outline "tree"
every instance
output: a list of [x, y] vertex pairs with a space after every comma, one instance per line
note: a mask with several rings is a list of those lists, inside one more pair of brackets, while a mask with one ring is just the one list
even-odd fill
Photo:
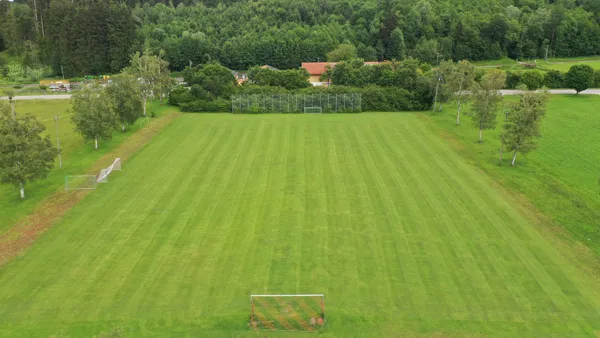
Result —
[[13, 117], [16, 116], [15, 105], [14, 96], [15, 98], [15, 91], [13, 90], [5, 90], [4, 93], [7, 97], [9, 101], [10, 109], [13, 116]]
[[456, 124], [460, 126], [460, 116], [462, 105], [465, 101], [469, 99], [470, 92], [474, 85], [476, 72], [475, 73], [475, 68], [468, 60], [464, 60], [457, 63], [454, 70], [450, 69], [448, 72], [447, 78], [448, 90], [451, 90], [456, 98], [457, 102], [457, 107]]
[[349, 43], [345, 43], [339, 45], [333, 50], [327, 54], [327, 60], [330, 62], [334, 62], [345, 61], [350, 60], [357, 57], [357, 50], [355, 46]]
[[248, 78], [251, 83], [264, 86], [274, 86], [283, 87], [290, 90], [305, 88], [312, 86], [309, 81], [309, 74], [304, 68], [287, 70], [273, 70], [266, 68], [256, 66], [248, 69]]
[[435, 86], [434, 113], [436, 110], [436, 105], [438, 111], [442, 111], [443, 103], [447, 101], [450, 96], [454, 94], [452, 85], [451, 81], [453, 76], [456, 71], [456, 64], [450, 60], [451, 61], [442, 61], [433, 74], [432, 82], [433, 80]]
[[234, 92], [237, 85], [236, 79], [230, 70], [217, 63], [212, 62], [205, 65], [200, 65], [192, 68], [188, 67], [184, 72], [184, 81], [187, 82], [188, 86], [198, 85], [209, 94], [215, 97], [221, 97], [229, 99]]
[[512, 157], [511, 166], [515, 166], [517, 152], [526, 153], [536, 148], [537, 146], [536, 140], [541, 136], [540, 131], [541, 124], [546, 112], [546, 106], [548, 99], [548, 93], [545, 89], [537, 92], [531, 91], [523, 91], [518, 102], [512, 105], [507, 117], [507, 122], [504, 128], [504, 141], [508, 149], [514, 152]]
[[54, 159], [58, 154], [58, 150], [54, 148], [50, 139], [49, 134], [42, 138], [41, 134], [45, 131], [45, 126], [32, 115], [28, 114], [24, 116], [13, 116], [10, 107], [0, 103], [0, 182], [14, 185], [19, 187], [21, 199], [25, 199], [25, 193], [24, 186], [28, 182], [47, 177], [54, 164]]
[[134, 53], [130, 60], [130, 66], [125, 71], [126, 73], [134, 75], [140, 83], [142, 102], [143, 100], [143, 116], [147, 116], [147, 101], [148, 97], [157, 91], [159, 84], [167, 81], [164, 77], [169, 77], [168, 62], [162, 59], [161, 56], [152, 55], [147, 45], [143, 55], [138, 52]]
[[498, 70], [491, 70], [482, 77], [481, 82], [474, 87], [473, 92], [473, 99], [474, 101], [472, 107], [473, 113], [471, 116], [473, 125], [479, 129], [479, 142], [483, 142], [483, 130], [495, 128], [496, 123], [496, 117], [499, 104], [502, 100], [502, 96], [499, 90], [504, 87], [506, 80], [506, 72]]
[[95, 149], [98, 149], [98, 139], [102, 140], [111, 139], [113, 130], [117, 126], [118, 119], [115, 113], [114, 104], [107, 93], [98, 86], [87, 86], [73, 96], [72, 100], [73, 112], [72, 121], [75, 126], [75, 131], [82, 135], [85, 141], [91, 140], [95, 140]]
[[564, 86], [564, 74], [558, 70], [550, 70], [545, 74], [544, 79], [544, 85], [548, 88], [563, 88]]
[[587, 65], [573, 65], [569, 70], [566, 75], [565, 79], [565, 83], [568, 88], [576, 89], [577, 94], [593, 86], [594, 76], [594, 70], [591, 66]]
[[534, 71], [529, 71], [524, 73], [521, 78], [521, 83], [525, 85], [529, 90], [536, 90], [542, 87], [544, 82], [544, 77], [539, 71], [533, 70]]
[[387, 55], [389, 59], [394, 59], [399, 60], [404, 59], [406, 53], [406, 49], [403, 32], [398, 26], [392, 32], [390, 38], [390, 44]]
[[136, 78], [130, 75], [120, 75], [112, 78], [112, 83], [105, 88], [108, 97], [113, 105], [112, 107], [122, 126], [122, 131], [126, 131], [126, 125], [132, 125], [142, 114], [143, 109], [142, 105], [140, 85]]

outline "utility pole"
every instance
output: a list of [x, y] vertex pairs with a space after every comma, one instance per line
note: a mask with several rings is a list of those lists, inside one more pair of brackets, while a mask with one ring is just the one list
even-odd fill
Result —
[[55, 126], [57, 143], [58, 154], [59, 162], [59, 167], [61, 170], [63, 165], [62, 161], [62, 157], [61, 153], [59, 137], [58, 124], [59, 115], [55, 115], [54, 118], [55, 122]]
[[[505, 137], [506, 131], [507, 130], [503, 129], [501, 137], [501, 145], [499, 157], [499, 166], [502, 166], [503, 156], [504, 147], [505, 143]], [[507, 122], [509, 113], [507, 110], [505, 113], [505, 127]]]
[[437, 72], [436, 71], [437, 78], [435, 92], [434, 104], [433, 111], [434, 115], [436, 110], [437, 105], [437, 101], [438, 95], [439, 87], [441, 80], [441, 75], [437, 74]]

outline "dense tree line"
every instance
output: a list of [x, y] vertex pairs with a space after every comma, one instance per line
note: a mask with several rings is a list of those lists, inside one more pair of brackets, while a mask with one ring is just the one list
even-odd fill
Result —
[[22, 58], [51, 64], [57, 73], [73, 74], [115, 72], [127, 65], [128, 56], [133, 52], [142, 50], [146, 40], [155, 55], [163, 50], [172, 70], [183, 70], [186, 66], [217, 60], [229, 69], [247, 69], [255, 65], [269, 64], [281, 69], [297, 68], [302, 61], [322, 61], [341, 44], [349, 47], [345, 49], [366, 60], [399, 60], [410, 56], [435, 65], [440, 60], [471, 60], [494, 59], [505, 56], [515, 59], [553, 57], [568, 57], [600, 54], [600, 2], [593, 0], [496, 0], [482, 1], [460, 0], [310, 0], [153, 0], [149, 1], [133, 0], [116, 1], [96, 0], [77, 1], [65, 0], [18, 0], [13, 3], [0, 1], [0, 50], [8, 49]]

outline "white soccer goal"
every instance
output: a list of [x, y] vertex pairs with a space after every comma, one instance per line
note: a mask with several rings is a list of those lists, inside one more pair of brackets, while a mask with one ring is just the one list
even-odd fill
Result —
[[65, 177], [65, 190], [92, 190], [96, 188], [97, 184], [97, 177], [93, 175], [72, 175]]
[[307, 114], [322, 114], [322, 111], [323, 113], [322, 107], [304, 107], [304, 113]]
[[113, 163], [108, 167], [104, 169], [101, 170], [100, 173], [97, 178], [97, 183], [108, 183], [108, 176], [110, 175], [112, 171], [120, 171], [122, 167], [120, 158], [116, 158]]
[[250, 295], [251, 313], [249, 327], [254, 330], [281, 331], [302, 331], [307, 332], [322, 331], [325, 324], [325, 315], [324, 294], [284, 294], [280, 295]]
[[139, 125], [140, 129], [142, 128], [144, 124], [148, 125], [150, 120], [149, 117], [147, 117], [140, 120]]

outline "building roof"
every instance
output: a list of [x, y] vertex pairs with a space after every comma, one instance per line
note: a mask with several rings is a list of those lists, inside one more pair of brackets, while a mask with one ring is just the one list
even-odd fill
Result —
[[[301, 67], [306, 69], [310, 75], [321, 75], [325, 73], [327, 65], [328, 66], [332, 68], [334, 68], [337, 63], [335, 62], [302, 62]], [[366, 62], [363, 64], [368, 65], [375, 65], [383, 63], [381, 62]]]
[[301, 67], [306, 69], [310, 75], [319, 75], [324, 74], [328, 65], [333, 68], [337, 64], [334, 62], [302, 62]]

